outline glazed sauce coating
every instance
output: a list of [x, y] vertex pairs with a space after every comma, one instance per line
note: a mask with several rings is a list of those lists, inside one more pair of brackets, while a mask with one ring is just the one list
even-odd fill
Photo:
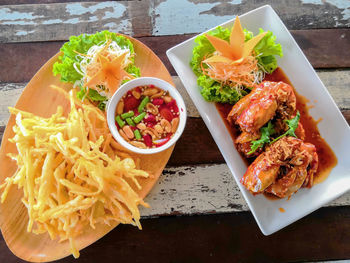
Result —
[[[314, 183], [316, 184], [321, 182], [325, 180], [328, 176], [333, 167], [337, 164], [337, 159], [334, 153], [330, 147], [327, 143], [321, 136], [317, 127], [319, 121], [315, 121], [309, 114], [308, 110], [310, 106], [307, 106], [308, 100], [304, 97], [300, 95], [294, 90], [297, 100], [297, 108], [299, 111], [301, 116], [300, 120], [305, 130], [305, 134], [306, 136], [304, 141], [314, 144], [316, 147], [319, 160], [318, 168], [314, 178]], [[226, 104], [216, 103], [216, 107], [222, 118], [233, 140], [237, 138], [239, 132], [237, 128], [231, 126], [226, 119], [226, 118], [232, 107], [230, 104]], [[264, 80], [269, 81], [282, 81], [292, 86], [291, 82], [289, 80], [281, 68], [277, 68], [272, 74], [267, 74]], [[253, 158], [247, 158], [241, 155], [247, 166], [255, 159]]]

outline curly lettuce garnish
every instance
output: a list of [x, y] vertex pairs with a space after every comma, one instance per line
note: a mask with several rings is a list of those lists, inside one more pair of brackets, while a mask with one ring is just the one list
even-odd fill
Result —
[[[258, 60], [258, 62], [261, 68], [267, 73], [271, 74], [277, 67], [277, 61], [276, 56], [283, 57], [283, 54], [281, 45], [275, 43], [276, 38], [271, 31], [267, 31], [267, 33], [255, 47], [254, 50]], [[250, 40], [253, 36], [253, 35], [250, 31], [249, 34], [246, 34], [246, 40]], [[260, 28], [259, 30], [261, 34], [264, 30]]]
[[[244, 35], [244, 44], [234, 52], [224, 52], [230, 46], [234, 46], [232, 35], [228, 29], [218, 27], [206, 35], [199, 36], [195, 39], [196, 45], [193, 50], [193, 56], [190, 65], [194, 72], [198, 76], [197, 82], [201, 89], [202, 96], [208, 101], [234, 104], [245, 95], [249, 92], [253, 85], [262, 81], [265, 73], [272, 73], [277, 67], [277, 62], [275, 55], [283, 56], [281, 45], [274, 42], [276, 38], [270, 31], [264, 32], [261, 28], [258, 36], [254, 37], [252, 32], [240, 29], [240, 24], [232, 29], [236, 38], [243, 39]], [[246, 70], [247, 74], [243, 78], [240, 74], [241, 69]], [[210, 42], [215, 37], [216, 45]], [[214, 63], [218, 64], [213, 71]], [[225, 40], [219, 42], [217, 39]]]

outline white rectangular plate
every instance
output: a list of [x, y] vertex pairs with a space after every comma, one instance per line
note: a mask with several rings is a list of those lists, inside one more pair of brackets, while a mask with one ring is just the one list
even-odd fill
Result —
[[[240, 180], [247, 168], [236, 149], [229, 133], [214, 104], [204, 100], [197, 84], [197, 78], [189, 65], [192, 55], [192, 51], [195, 44], [194, 37], [168, 50], [167, 55], [172, 64], [207, 126], [219, 148], [238, 185], [254, 216], [261, 230], [265, 235], [269, 235], [294, 222], [343, 194], [350, 189], [350, 130], [348, 125], [325, 87], [293, 38], [283, 23], [275, 12], [270, 6], [266, 5], [240, 16], [242, 26], [257, 35], [259, 28], [271, 30], [277, 38], [276, 42], [281, 43], [284, 54], [283, 58], [278, 59], [278, 65], [283, 69], [298, 93], [309, 99], [314, 105], [310, 112], [314, 119], [323, 118], [318, 126], [321, 135], [334, 151], [338, 159], [338, 163], [329, 176], [324, 182], [316, 185], [309, 189], [301, 189], [288, 200], [284, 199], [273, 201], [269, 200], [262, 195], [254, 196], [241, 185]], [[233, 19], [220, 26], [231, 28], [233, 24]], [[284, 208], [285, 212], [281, 213], [278, 208]]]

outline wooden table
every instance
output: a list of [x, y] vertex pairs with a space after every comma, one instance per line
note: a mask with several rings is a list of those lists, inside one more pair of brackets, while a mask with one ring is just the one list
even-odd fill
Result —
[[[99, 241], [83, 250], [78, 261], [70, 257], [57, 262], [133, 262], [270, 262], [332, 260], [350, 258], [350, 193], [345, 195], [288, 227], [270, 236], [264, 236], [259, 229], [239, 191], [233, 178], [211, 136], [165, 55], [167, 49], [189, 38], [195, 34], [264, 4], [271, 4], [288, 27], [332, 95], [348, 122], [350, 118], [350, 5], [349, 0], [255, 1], [215, 1], [166, 0], [162, 1], [140, 0], [109, 2], [81, 2], [73, 0], [69, 3], [63, 0], [0, 0], [0, 134], [4, 131], [9, 116], [7, 107], [14, 105], [26, 84], [34, 74], [60, 47], [69, 36], [106, 29], [134, 36], [154, 50], [166, 65], [187, 104], [189, 117], [186, 129], [159, 181], [146, 199], [152, 208], [142, 210], [143, 232], [131, 226], [121, 225]], [[22, 262], [11, 253], [1, 237], [0, 242], [0, 263]]]

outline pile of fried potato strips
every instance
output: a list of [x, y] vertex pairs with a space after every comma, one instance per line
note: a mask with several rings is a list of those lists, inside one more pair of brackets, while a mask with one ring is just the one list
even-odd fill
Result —
[[29, 220], [26, 231], [38, 234], [48, 232], [51, 239], [59, 238], [61, 242], [69, 240], [73, 257], [79, 257], [79, 253], [73, 241], [89, 224], [93, 229], [97, 223], [109, 224], [113, 221], [135, 225], [141, 229], [138, 205], [148, 206], [138, 195], [134, 189], [142, 189], [137, 178], [150, 176], [147, 172], [137, 169], [135, 161], [129, 156], [121, 151], [120, 147], [112, 138], [107, 126], [105, 115], [98, 108], [91, 104], [87, 104], [77, 100], [73, 90], [68, 93], [64, 90], [57, 87], [53, 87], [59, 92], [63, 93], [70, 102], [70, 111], [65, 118], [62, 106], [58, 106], [57, 112], [47, 119], [13, 108], [9, 108], [11, 113], [16, 115], [16, 125], [12, 126], [15, 135], [10, 141], [16, 145], [18, 154], [8, 154], [17, 164], [18, 168], [14, 175], [6, 178], [4, 183], [0, 186], [2, 189], [1, 202], [5, 201], [11, 186], [16, 185], [24, 191], [22, 200], [28, 211]]

